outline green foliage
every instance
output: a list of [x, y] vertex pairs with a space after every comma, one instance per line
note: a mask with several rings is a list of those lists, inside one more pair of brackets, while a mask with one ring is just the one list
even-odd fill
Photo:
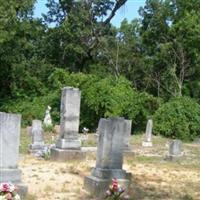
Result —
[[[81, 130], [84, 125], [94, 130], [100, 117], [123, 116], [133, 120], [134, 130], [140, 129], [144, 130], [147, 118], [153, 115], [162, 103], [161, 98], [167, 101], [171, 98], [185, 96], [191, 97], [199, 101], [200, 93], [200, 45], [200, 16], [199, 11], [200, 5], [199, 1], [193, 0], [184, 1], [180, 0], [147, 0], [145, 6], [140, 9], [140, 19], [136, 19], [130, 22], [124, 20], [119, 28], [112, 26], [110, 22], [116, 11], [125, 4], [126, 0], [85, 1], [65, 0], [59, 1], [51, 0], [47, 1], [48, 14], [42, 20], [33, 18], [33, 7], [35, 0], [13, 1], [0, 1], [0, 105], [1, 111], [22, 113], [24, 126], [30, 123], [33, 118], [43, 119], [47, 104], [52, 107], [52, 115], [54, 122], [59, 123], [60, 95], [61, 88], [67, 86], [77, 87], [82, 91], [81, 108]], [[178, 137], [191, 139], [198, 131], [194, 124], [179, 126], [180, 134], [175, 131], [164, 131], [168, 137], [178, 134]], [[182, 113], [177, 124], [189, 119]], [[173, 130], [173, 126], [166, 121], [166, 129]], [[56, 23], [56, 27], [48, 26], [52, 22]], [[188, 113], [187, 107], [180, 112]], [[185, 132], [190, 132], [191, 137], [187, 136]]]
[[145, 129], [146, 123], [147, 120], [152, 117], [155, 112], [159, 107], [162, 103], [162, 99], [161, 98], [157, 98], [145, 92], [138, 92], [134, 91], [132, 99], [130, 106], [128, 110], [128, 118], [132, 119], [133, 121], [133, 126], [135, 131], [140, 131]]
[[45, 111], [48, 105], [51, 105], [53, 109], [52, 110], [51, 115], [53, 119], [53, 120], [57, 122], [59, 119], [59, 99], [60, 95], [59, 93], [55, 91], [56, 92], [50, 93], [47, 95], [39, 97], [36, 97], [32, 99], [21, 100], [15, 101], [15, 102], [11, 100], [4, 104], [1, 108], [2, 111], [16, 113], [22, 113], [23, 125], [31, 125], [32, 120], [34, 119], [38, 119], [43, 120], [45, 113]]
[[132, 88], [130, 81], [123, 77], [117, 77], [109, 76], [103, 79], [101, 79], [95, 75], [79, 73], [70, 73], [62, 69], [55, 69], [48, 79], [48, 84], [51, 90], [43, 96], [35, 97], [31, 100], [28, 98], [22, 101], [9, 101], [1, 107], [2, 110], [8, 112], [22, 113], [23, 119], [23, 125], [30, 124], [33, 119], [43, 119], [47, 105], [51, 105], [52, 109], [51, 113], [54, 123], [59, 123], [60, 97], [61, 88], [68, 86], [79, 88], [81, 91], [81, 105], [80, 128], [81, 130], [84, 126], [90, 128], [90, 130], [96, 130], [98, 122], [101, 117], [106, 117], [119, 116], [131, 119], [133, 119], [134, 129], [144, 128], [148, 116], [152, 115], [159, 105], [159, 99], [156, 98], [144, 92], [138, 92]]
[[198, 136], [200, 136], [200, 126], [199, 128], [200, 120], [200, 105], [194, 100], [190, 98], [186, 97], [182, 97], [178, 98], [175, 98], [164, 104], [156, 111], [153, 117], [154, 121], [154, 133], [163, 135], [167, 137], [170, 137], [179, 138], [183, 140], [192, 140]]

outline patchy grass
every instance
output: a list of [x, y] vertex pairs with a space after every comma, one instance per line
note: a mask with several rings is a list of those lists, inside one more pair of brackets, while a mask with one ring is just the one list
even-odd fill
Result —
[[20, 140], [20, 145], [19, 152], [22, 154], [27, 154], [28, 152], [29, 145], [31, 144], [31, 138], [28, 134], [27, 130], [26, 129], [22, 129], [21, 131]]
[[97, 136], [94, 134], [87, 134], [87, 139], [82, 141], [82, 146], [85, 147], [92, 147], [97, 146]]
[[[131, 138], [131, 143], [134, 153], [132, 156], [125, 156], [123, 168], [132, 173], [132, 180], [129, 192], [131, 196], [131, 200], [200, 200], [200, 145], [191, 143], [183, 143], [184, 156], [181, 160], [174, 162], [167, 161], [164, 159], [168, 151], [168, 145], [169, 139], [158, 136], [153, 136], [153, 147], [146, 148], [141, 146], [143, 135], [133, 135]], [[19, 168], [23, 170], [23, 181], [29, 188], [29, 200], [55, 200], [53, 199], [68, 200], [95, 200], [84, 188], [83, 181], [85, 176], [91, 174], [92, 169], [95, 165], [96, 161], [96, 157], [93, 153], [88, 153], [85, 161], [78, 161], [58, 162], [38, 160], [35, 158], [28, 155], [24, 155], [19, 164]], [[22, 133], [21, 152], [25, 152], [28, 143], [29, 137], [26, 133]], [[85, 141], [84, 146], [92, 146], [96, 145], [96, 138], [92, 135], [88, 134], [88, 140]], [[51, 134], [45, 134], [45, 141], [51, 141]]]

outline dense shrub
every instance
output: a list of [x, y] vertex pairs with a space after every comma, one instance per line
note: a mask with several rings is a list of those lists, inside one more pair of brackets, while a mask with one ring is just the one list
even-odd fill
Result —
[[200, 105], [192, 99], [187, 97], [178, 97], [180, 98], [175, 98], [164, 104], [158, 109], [154, 115], [153, 120], [154, 118], [154, 133], [163, 135], [169, 137], [179, 138], [185, 140], [193, 140], [195, 137], [200, 136]]
[[98, 122], [101, 117], [121, 116], [133, 120], [133, 126], [135, 131], [138, 128], [144, 128], [148, 116], [152, 115], [159, 105], [158, 99], [146, 93], [141, 93], [132, 88], [131, 82], [123, 77], [119, 77], [109, 76], [103, 79], [91, 74], [75, 73], [70, 73], [62, 69], [57, 69], [49, 76], [47, 88], [49, 88], [48, 93], [42, 96], [32, 98], [28, 98], [25, 100], [9, 101], [1, 107], [1, 110], [8, 112], [21, 113], [23, 117], [23, 124], [25, 125], [30, 124], [33, 119], [43, 119], [47, 105], [51, 105], [52, 109], [51, 113], [54, 123], [59, 123], [60, 115], [60, 104], [61, 88], [68, 86], [79, 88], [81, 91], [81, 105], [80, 128], [81, 130], [84, 125], [94, 131], [97, 128]]
[[13, 101], [9, 101], [1, 107], [1, 111], [3, 111], [13, 113], [18, 113], [22, 114], [22, 125], [30, 125], [32, 120], [34, 119], [38, 119], [43, 120], [45, 115], [45, 111], [48, 105], [50, 105], [52, 108], [51, 115], [53, 119], [54, 122], [57, 122], [59, 119], [59, 107], [60, 101], [59, 103], [60, 94], [56, 91], [54, 91], [54, 92], [44, 96], [36, 97], [32, 99], [21, 100]]
[[139, 131], [140, 132], [141, 130], [144, 131], [146, 126], [147, 120], [152, 117], [155, 112], [159, 107], [162, 103], [162, 99], [161, 98], [157, 98], [145, 92], [141, 92], [135, 91], [133, 89], [133, 95], [131, 103], [129, 108], [127, 112], [128, 112], [128, 118], [129, 118], [133, 120], [133, 127], [135, 131]]

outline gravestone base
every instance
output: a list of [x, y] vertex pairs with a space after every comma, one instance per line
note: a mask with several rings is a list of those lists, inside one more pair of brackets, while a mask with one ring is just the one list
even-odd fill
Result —
[[0, 169], [0, 181], [1, 183], [10, 182], [16, 186], [17, 188], [17, 192], [20, 196], [21, 197], [25, 197], [27, 193], [28, 189], [28, 187], [21, 182], [21, 170], [19, 169]]
[[144, 141], [142, 143], [143, 148], [144, 147], [152, 147], [153, 146], [152, 142]]
[[76, 149], [66, 149], [52, 148], [51, 151], [51, 160], [57, 161], [61, 161], [76, 160], [82, 160], [86, 158], [86, 152], [85, 152], [80, 149], [74, 150]]
[[47, 146], [44, 144], [33, 144], [29, 145], [29, 151], [28, 149], [29, 153], [33, 154], [38, 152], [39, 151], [45, 150], [43, 149]]
[[130, 145], [125, 145], [123, 148], [123, 155], [126, 156], [134, 156], [135, 154], [134, 150], [133, 152], [133, 147]]
[[132, 151], [132, 146], [130, 145], [124, 145], [123, 150], [124, 152], [128, 152]]
[[183, 154], [179, 154], [181, 155], [167, 155], [165, 159], [165, 160], [172, 161], [178, 161], [182, 159], [183, 158]]
[[80, 150], [81, 148], [81, 141], [78, 139], [71, 138], [67, 139], [58, 139], [56, 143], [56, 147], [60, 149], [69, 149]]
[[[86, 176], [84, 180], [84, 188], [93, 195], [99, 198], [104, 199], [106, 196], [106, 192], [111, 184], [111, 179], [104, 179], [93, 176]], [[126, 179], [117, 179], [120, 186], [126, 189], [125, 190], [125, 191], [129, 191], [128, 190], [130, 184], [130, 180]]]
[[136, 155], [136, 154], [132, 149], [130, 150], [125, 150], [123, 151], [123, 155], [127, 157], [131, 157]]
[[10, 182], [14, 183], [21, 182], [21, 170], [17, 169], [18, 168], [13, 169], [9, 169], [9, 168], [7, 169], [0, 169], [0, 182]]
[[25, 198], [28, 192], [28, 187], [22, 183], [16, 183], [15, 185], [17, 188], [17, 193], [20, 195], [21, 199], [27, 199]]
[[114, 178], [114, 177], [118, 179], [131, 179], [131, 173], [127, 173], [125, 170], [121, 169], [108, 169], [96, 168], [97, 167], [93, 168], [92, 172], [92, 176], [93, 176], [97, 177], [101, 179], [105, 179]]

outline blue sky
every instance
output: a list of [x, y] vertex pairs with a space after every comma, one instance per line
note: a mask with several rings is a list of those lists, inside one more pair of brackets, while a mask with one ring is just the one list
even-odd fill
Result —
[[[138, 17], [139, 17], [138, 12], [139, 7], [144, 6], [145, 4], [145, 0], [128, 0], [126, 4], [119, 10], [118, 11], [114, 17], [111, 22], [116, 26], [119, 27], [120, 24], [123, 19], [126, 18], [130, 21], [135, 18]], [[37, 0], [37, 4], [35, 6], [35, 16], [37, 17], [41, 17], [41, 13], [46, 13], [47, 11], [47, 9], [45, 5], [47, 1], [48, 0]]]

